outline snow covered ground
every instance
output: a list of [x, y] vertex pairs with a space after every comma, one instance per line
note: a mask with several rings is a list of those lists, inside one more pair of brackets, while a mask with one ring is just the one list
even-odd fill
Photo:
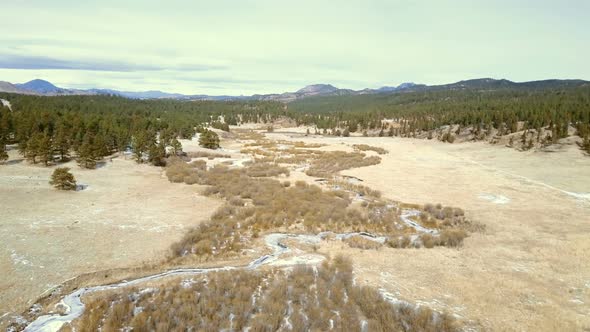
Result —
[[0, 99], [0, 103], [1, 102], [3, 106], [7, 107], [11, 110], [12, 110], [11, 103], [8, 101], [4, 99]]

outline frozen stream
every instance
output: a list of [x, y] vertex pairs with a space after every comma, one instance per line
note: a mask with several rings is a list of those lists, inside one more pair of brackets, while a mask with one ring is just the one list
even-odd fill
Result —
[[10, 101], [4, 99], [0, 99], [0, 104], [1, 102], [2, 106], [8, 107], [12, 112], [11, 104]]
[[[323, 232], [316, 235], [273, 233], [265, 236], [265, 243], [273, 252], [256, 259], [246, 266], [228, 266], [216, 268], [180, 268], [128, 281], [123, 281], [113, 284], [81, 288], [65, 296], [59, 303], [66, 308], [66, 315], [52, 314], [40, 316], [26, 327], [24, 331], [58, 331], [64, 324], [72, 321], [82, 315], [85, 307], [81, 299], [83, 295], [95, 292], [115, 290], [131, 286], [135, 286], [145, 282], [158, 280], [173, 276], [197, 275], [212, 272], [225, 271], [237, 269], [255, 269], [265, 265], [287, 265], [316, 263], [324, 259], [321, 255], [305, 253], [285, 259], [280, 259], [281, 255], [291, 252], [290, 248], [283, 244], [284, 240], [289, 239], [308, 244], [316, 244], [329, 235], [341, 240], [357, 235], [373, 241], [384, 243], [386, 238], [363, 232], [359, 233], [348, 233], [338, 234], [330, 232]], [[419, 232], [434, 232], [434, 230], [424, 228], [409, 219], [409, 217], [419, 214], [417, 210], [404, 210], [401, 217], [405, 223], [415, 228]]]

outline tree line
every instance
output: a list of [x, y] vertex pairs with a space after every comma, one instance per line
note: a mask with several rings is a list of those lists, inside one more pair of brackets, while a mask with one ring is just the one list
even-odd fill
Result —
[[[209, 146], [218, 146], [218, 139], [204, 130], [204, 125], [229, 132], [229, 126], [244, 123], [271, 123], [280, 117], [292, 118], [298, 125], [316, 126], [316, 132], [329, 133], [346, 136], [359, 131], [378, 130], [380, 136], [394, 136], [413, 137], [449, 125], [458, 125], [457, 132], [462, 128], [470, 127], [477, 138], [494, 130], [500, 136], [524, 130], [524, 143], [531, 143], [530, 131], [538, 134], [537, 141], [542, 140], [552, 143], [568, 135], [569, 128], [574, 126], [576, 135], [582, 138], [582, 147], [590, 154], [590, 86], [578, 85], [524, 89], [501, 89], [493, 90], [471, 89], [430, 90], [399, 93], [310, 97], [287, 104], [269, 101], [207, 101], [137, 100], [114, 96], [65, 96], [45, 97], [0, 93], [0, 98], [10, 101], [12, 108], [0, 107], [0, 161], [7, 159], [6, 145], [17, 143], [21, 154], [33, 163], [47, 164], [70, 159], [73, 152], [81, 166], [91, 168], [96, 165], [96, 161], [115, 152], [127, 151], [133, 154], [138, 162], [150, 162], [157, 165], [162, 165], [167, 151], [179, 149], [178, 139], [191, 137], [202, 131]], [[450, 129], [442, 136], [442, 140], [453, 141], [453, 134]], [[396, 127], [385, 124], [383, 119], [389, 119], [399, 123]], [[549, 132], [546, 137], [540, 137], [541, 127]]]
[[178, 139], [190, 139], [198, 132], [204, 133], [207, 146], [213, 148], [218, 146], [219, 140], [214, 132], [206, 131], [203, 126], [207, 125], [229, 132], [229, 125], [245, 122], [271, 122], [283, 113], [282, 104], [270, 102], [228, 102], [196, 101], [192, 102], [169, 100], [136, 100], [113, 96], [64, 96], [46, 97], [10, 94], [0, 94], [0, 97], [11, 102], [12, 110], [5, 107], [0, 107], [0, 161], [8, 158], [6, 151], [6, 144], [18, 144], [18, 150], [29, 162], [47, 164], [71, 160], [73, 153], [81, 167], [94, 168], [97, 161], [116, 152], [130, 152], [138, 162], [147, 162], [157, 165], [163, 165], [168, 151], [174, 153], [178, 152], [182, 149]]
[[[547, 128], [551, 133], [549, 139], [553, 142], [568, 135], [568, 127], [573, 126], [579, 136], [587, 143], [590, 130], [590, 85], [525, 89], [501, 89], [495, 90], [465, 89], [405, 92], [407, 93], [312, 97], [299, 100], [289, 104], [287, 115], [303, 125], [314, 125], [321, 129], [335, 130], [343, 127], [349, 132], [381, 128], [381, 135], [400, 136], [409, 137], [448, 125], [456, 125], [473, 128], [476, 133], [496, 129], [499, 135], [505, 135], [521, 130]], [[399, 128], [388, 128], [382, 124], [382, 119], [391, 119], [401, 124]]]

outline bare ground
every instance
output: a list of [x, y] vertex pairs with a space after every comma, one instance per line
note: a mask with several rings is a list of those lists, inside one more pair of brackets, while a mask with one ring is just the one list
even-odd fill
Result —
[[0, 318], [11, 312], [20, 312], [44, 291], [80, 274], [120, 267], [138, 266], [145, 262], [159, 260], [166, 255], [171, 244], [181, 238], [186, 229], [208, 219], [209, 215], [220, 205], [218, 201], [198, 195], [199, 186], [181, 186], [170, 183], [162, 176], [160, 168], [144, 165], [137, 165], [134, 161], [117, 158], [96, 170], [83, 170], [72, 162], [68, 163], [79, 184], [87, 185], [86, 189], [76, 192], [60, 192], [50, 187], [48, 181], [54, 168], [31, 165], [20, 159], [16, 151], [10, 151], [10, 162], [6, 165], [0, 165], [0, 269]]

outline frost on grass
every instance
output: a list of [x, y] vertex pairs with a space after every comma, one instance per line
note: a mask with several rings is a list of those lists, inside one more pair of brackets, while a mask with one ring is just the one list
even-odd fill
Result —
[[351, 262], [341, 257], [324, 262], [319, 268], [300, 266], [290, 269], [278, 270], [214, 272], [189, 285], [176, 281], [170, 282], [149, 292], [132, 289], [115, 294], [104, 294], [88, 303], [84, 315], [72, 323], [78, 331], [115, 331], [130, 327], [135, 331], [204, 330], [208, 331], [233, 330], [267, 331], [286, 330], [301, 331], [330, 329], [352, 331], [360, 331], [364, 328], [369, 331], [457, 331], [459, 326], [450, 315], [436, 313], [424, 307], [417, 307], [388, 300], [376, 289], [354, 285]]

